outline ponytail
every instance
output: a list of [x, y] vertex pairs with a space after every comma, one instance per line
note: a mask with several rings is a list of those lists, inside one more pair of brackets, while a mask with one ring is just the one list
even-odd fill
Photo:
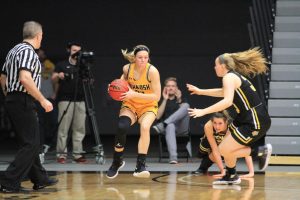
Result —
[[261, 51], [258, 47], [256, 47], [246, 51], [234, 53], [227, 53], [223, 54], [218, 57], [221, 64], [225, 64], [229, 70], [232, 70], [237, 72], [245, 76], [249, 77], [253, 77], [259, 74], [262, 74], [267, 72], [268, 68], [266, 65], [266, 60], [263, 55]]

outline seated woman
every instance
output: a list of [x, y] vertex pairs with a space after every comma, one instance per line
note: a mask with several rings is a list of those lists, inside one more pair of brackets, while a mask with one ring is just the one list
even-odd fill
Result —
[[[204, 129], [205, 134], [201, 139], [198, 155], [202, 159], [201, 163], [199, 167], [193, 174], [206, 174], [210, 166], [214, 163], [216, 163], [221, 173], [213, 176], [225, 176], [225, 170], [222, 161], [221, 155], [218, 149], [218, 146], [222, 141], [226, 134], [229, 134], [228, 125], [229, 117], [225, 110], [222, 112], [218, 112], [214, 113], [209, 121], [205, 124]], [[254, 171], [253, 164], [251, 156], [244, 157], [249, 170], [249, 173], [239, 177], [243, 178], [248, 178], [254, 176]]]

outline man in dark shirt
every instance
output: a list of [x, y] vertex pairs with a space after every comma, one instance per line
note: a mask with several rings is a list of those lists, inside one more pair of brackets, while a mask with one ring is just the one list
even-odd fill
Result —
[[72, 131], [73, 157], [73, 161], [77, 163], [85, 163], [86, 160], [82, 154], [83, 153], [82, 142], [85, 136], [85, 129], [86, 109], [85, 105], [83, 88], [82, 84], [82, 80], [79, 74], [79, 67], [76, 66], [77, 60], [75, 53], [81, 50], [81, 45], [77, 43], [72, 43], [68, 46], [70, 54], [67, 60], [61, 62], [57, 64], [54, 72], [52, 76], [53, 81], [59, 84], [55, 87], [59, 89], [57, 91], [58, 113], [58, 118], [60, 122], [58, 129], [57, 142], [57, 162], [63, 164], [66, 162], [67, 156], [67, 140], [70, 127]]
[[165, 136], [168, 148], [169, 156], [169, 164], [178, 164], [177, 157], [177, 150], [176, 135], [184, 134], [188, 134], [189, 124], [189, 117], [188, 112], [189, 104], [182, 98], [182, 94], [177, 85], [177, 81], [175, 77], [170, 77], [165, 80], [164, 84], [165, 84], [162, 95], [163, 99], [160, 104], [158, 111], [157, 119], [161, 122], [152, 127], [156, 132], [160, 134], [165, 133]]

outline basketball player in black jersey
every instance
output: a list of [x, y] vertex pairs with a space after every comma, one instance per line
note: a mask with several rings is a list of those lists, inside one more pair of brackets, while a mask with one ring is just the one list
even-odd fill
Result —
[[264, 73], [268, 70], [267, 66], [265, 65], [266, 61], [261, 52], [257, 47], [243, 52], [233, 53], [226, 53], [217, 57], [215, 61], [215, 67], [216, 75], [222, 78], [223, 87], [215, 89], [200, 89], [187, 83], [187, 87], [191, 94], [203, 95], [217, 97], [222, 97], [223, 99], [211, 106], [204, 109], [189, 109], [189, 115], [195, 118], [203, 116], [215, 112], [221, 111], [233, 105], [237, 111], [237, 115], [229, 126], [230, 132], [232, 134], [227, 134], [222, 142], [219, 146], [219, 150], [225, 161], [226, 169], [226, 174], [220, 179], [212, 183], [215, 184], [238, 184], [242, 181], [236, 173], [236, 162], [238, 158], [249, 156], [258, 156], [259, 160], [259, 166], [260, 170], [264, 170], [267, 166], [272, 150], [271, 144], [266, 144], [265, 146], [251, 149], [250, 146], [259, 139], [265, 136], [271, 124], [271, 120], [266, 108], [263, 104], [255, 88], [246, 77], [253, 76]]
[[[219, 151], [218, 146], [223, 140], [226, 135], [231, 133], [228, 126], [232, 120], [233, 114], [227, 110], [225, 111], [213, 113], [211, 118], [204, 126], [204, 136], [200, 140], [198, 155], [199, 158], [202, 158], [199, 168], [192, 173], [197, 175], [204, 174], [208, 174], [208, 169], [214, 162], [220, 170], [220, 174], [214, 174], [213, 177], [223, 177], [226, 171], [223, 165], [221, 155]], [[250, 178], [254, 176], [254, 170], [252, 158], [251, 156], [246, 156], [245, 159], [248, 170], [249, 168], [249, 173], [240, 176], [240, 178]]]

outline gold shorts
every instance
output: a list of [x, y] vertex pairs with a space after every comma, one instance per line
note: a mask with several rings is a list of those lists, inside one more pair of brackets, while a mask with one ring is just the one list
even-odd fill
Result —
[[148, 112], [153, 112], [156, 116], [158, 111], [158, 107], [157, 103], [152, 103], [154, 102], [148, 103], [140, 104], [128, 102], [129, 101], [124, 101], [122, 104], [121, 109], [126, 108], [130, 110], [134, 113], [135, 113], [138, 119], [145, 113]]

